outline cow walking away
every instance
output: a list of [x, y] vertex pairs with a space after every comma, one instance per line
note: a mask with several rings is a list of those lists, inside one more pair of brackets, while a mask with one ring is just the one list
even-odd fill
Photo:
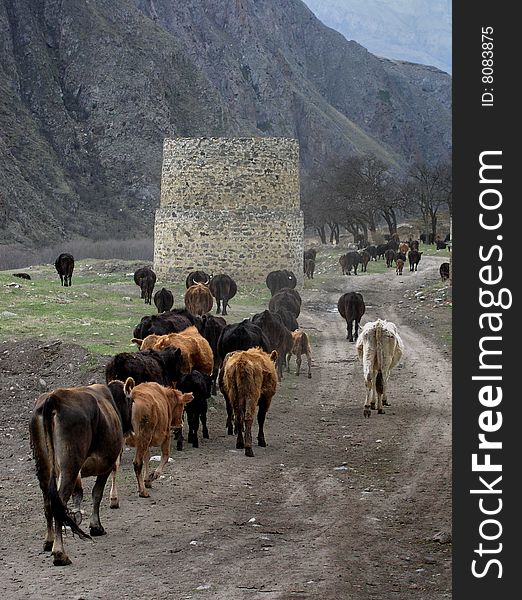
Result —
[[396, 254], [394, 250], [390, 249], [389, 249], [385, 251], [385, 257], [387, 269], [393, 267], [393, 262], [394, 262], [396, 258]]
[[212, 277], [205, 272], [200, 270], [198, 271], [194, 271], [189, 274], [186, 279], [186, 287], [187, 289], [193, 285], [200, 283], [204, 285], [208, 285]]
[[154, 295], [154, 303], [159, 313], [170, 311], [174, 303], [174, 299], [173, 295], [171, 291], [165, 288], [161, 288], [161, 290], [158, 290]]
[[396, 275], [403, 275], [404, 261], [403, 259], [399, 258], [396, 261]]
[[278, 378], [280, 381], [283, 376], [283, 368], [286, 358], [287, 353], [291, 352], [292, 346], [292, 334], [283, 323], [281, 318], [278, 314], [274, 313], [269, 310], [266, 310], [261, 313], [254, 315], [251, 320], [255, 324], [259, 326], [267, 338], [270, 344], [270, 350], [276, 350], [278, 357], [276, 362]]
[[188, 311], [194, 315], [202, 315], [211, 311], [213, 304], [213, 298], [208, 286], [202, 283], [196, 283], [188, 288], [185, 294], [185, 306]]
[[296, 363], [297, 367], [296, 371], [296, 375], [299, 376], [302, 362], [302, 355], [304, 354], [307, 360], [308, 378], [312, 378], [311, 367], [311, 348], [307, 334], [301, 330], [292, 331], [292, 344], [291, 351], [287, 353], [286, 359], [287, 365], [287, 372], [290, 372], [290, 360], [292, 355], [296, 356]]
[[411, 250], [408, 254], [408, 258], [410, 266], [410, 271], [417, 271], [418, 264], [420, 261], [423, 253], [416, 250]]
[[315, 260], [312, 258], [307, 258], [305, 262], [305, 274], [307, 278], [312, 279], [313, 279], [315, 268]]
[[227, 308], [229, 305], [229, 300], [235, 296], [237, 292], [237, 284], [228, 274], [218, 274], [211, 279], [209, 285], [209, 289], [213, 297], [215, 298], [217, 306], [217, 314], [227, 315]]
[[[145, 383], [134, 385], [133, 379], [125, 381], [125, 393], [130, 395], [132, 399], [132, 431], [125, 439], [126, 446], [135, 447], [135, 456], [133, 462], [134, 469], [137, 481], [139, 496], [143, 498], [151, 497], [147, 489], [151, 487], [152, 481], [159, 478], [170, 455], [170, 432], [172, 427], [175, 438], [179, 440], [182, 435], [182, 416], [185, 405], [192, 401], [193, 394], [162, 386], [156, 383]], [[161, 460], [157, 468], [150, 475], [148, 471], [150, 447], [159, 446], [161, 450]]]
[[152, 269], [148, 267], [143, 267], [136, 270], [134, 274], [134, 280], [136, 284], [140, 287], [141, 293], [141, 298], [144, 299], [145, 304], [152, 304], [152, 296], [154, 288], [156, 281], [156, 275]]
[[134, 338], [144, 339], [148, 335], [152, 334], [161, 335], [172, 333], [180, 332], [196, 323], [196, 317], [184, 308], [170, 310], [163, 313], [142, 317], [139, 324], [134, 328], [133, 335]]
[[[182, 392], [187, 393], [191, 392], [193, 395], [193, 400], [189, 403], [185, 405], [185, 413], [187, 417], [188, 426], [189, 430], [187, 440], [195, 448], [199, 447], [198, 435], [199, 423], [201, 420], [203, 438], [208, 439], [209, 435], [207, 424], [207, 419], [208, 399], [211, 393], [212, 378], [194, 369], [189, 374], [183, 375], [177, 383], [176, 388]], [[181, 434], [178, 438], [177, 450], [181, 450], [183, 446], [183, 437]]]
[[225, 357], [222, 370], [219, 377], [220, 389], [226, 401], [227, 413], [227, 431], [230, 436], [234, 433], [232, 424], [234, 420], [235, 430], [237, 434], [236, 448], [240, 449], [244, 448], [246, 456], [253, 457], [252, 440], [252, 425], [257, 408], [258, 432], [258, 446], [266, 447], [264, 432], [264, 421], [277, 387], [277, 375], [275, 365], [277, 358], [277, 352], [273, 351], [270, 355], [264, 352], [259, 348], [252, 348], [248, 350], [233, 352]]
[[294, 289], [283, 288], [280, 291], [273, 295], [269, 302], [269, 311], [276, 312], [283, 310], [290, 312], [296, 319], [299, 318], [302, 301], [300, 294]]
[[439, 271], [441, 278], [442, 281], [449, 279], [450, 275], [450, 264], [449, 262], [445, 262], [440, 265]]
[[347, 324], [347, 338], [350, 342], [354, 341], [353, 329], [355, 329], [355, 336], [357, 339], [360, 320], [365, 312], [365, 304], [362, 294], [355, 292], [347, 292], [340, 297], [337, 304], [337, 307], [340, 314], [345, 320]]
[[71, 254], [67, 253], [61, 253], [58, 257], [55, 262], [55, 267], [60, 277], [61, 285], [65, 287], [70, 287], [72, 284], [72, 276], [74, 268], [74, 258]]
[[[44, 501], [44, 510], [47, 523], [47, 534], [43, 550], [52, 552], [54, 565], [61, 566], [72, 564], [64, 549], [62, 530], [65, 525], [69, 526], [73, 533], [84, 539], [105, 534], [105, 530], [100, 522], [99, 509], [107, 479], [116, 466], [122, 449], [124, 436], [131, 430], [131, 400], [121, 381], [113, 381], [108, 386], [99, 384], [71, 388], [61, 388], [41, 395], [36, 401], [29, 427], [31, 444], [38, 478]], [[90, 522], [90, 537], [80, 528], [81, 518], [80, 510], [83, 493], [81, 477], [97, 476], [92, 492], [93, 507]], [[111, 488], [111, 505], [118, 502], [115, 490]], [[72, 509], [68, 509], [67, 504], [72, 495]]]
[[363, 413], [365, 417], [371, 417], [371, 409], [377, 408], [379, 414], [385, 413], [383, 406], [388, 405], [387, 398], [387, 385], [391, 370], [397, 365], [402, 356], [404, 347], [395, 324], [385, 320], [377, 319], [376, 321], [367, 323], [363, 328], [356, 342], [356, 348], [359, 358], [363, 363], [363, 372], [366, 388], [366, 396]]
[[131, 376], [137, 384], [145, 382], [156, 382], [166, 386], [174, 386], [181, 376], [182, 358], [181, 350], [178, 348], [168, 348], [162, 351], [149, 350], [141, 352], [129, 353], [126, 352], [117, 354], [107, 363], [105, 370], [106, 383], [116, 380], [124, 381]]
[[287, 288], [294, 289], [297, 284], [297, 279], [294, 273], [291, 271], [285, 269], [283, 270], [278, 270], [270, 272], [267, 276], [266, 280], [266, 284], [270, 291], [272, 296], [273, 296], [283, 288]]

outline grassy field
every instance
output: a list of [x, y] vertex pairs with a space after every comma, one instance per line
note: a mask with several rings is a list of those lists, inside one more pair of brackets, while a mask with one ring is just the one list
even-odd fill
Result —
[[[130, 344], [133, 329], [143, 316], [156, 313], [156, 307], [144, 304], [140, 297], [140, 290], [133, 282], [133, 271], [136, 265], [130, 261], [95, 261], [86, 259], [76, 262], [71, 288], [62, 287], [53, 265], [46, 265], [24, 270], [31, 275], [31, 281], [14, 277], [10, 272], [0, 272], [0, 340], [9, 340], [33, 337], [47, 339], [58, 339], [79, 344], [94, 353], [107, 354], [135, 350], [135, 346]], [[241, 287], [240, 291], [231, 302], [233, 309], [233, 320], [238, 321], [257, 312], [260, 306], [267, 306], [270, 296], [269, 290], [262, 284]], [[176, 307], [184, 307], [185, 282], [157, 281], [156, 290], [163, 286], [173, 291]], [[106, 272], [119, 267], [120, 271]]]

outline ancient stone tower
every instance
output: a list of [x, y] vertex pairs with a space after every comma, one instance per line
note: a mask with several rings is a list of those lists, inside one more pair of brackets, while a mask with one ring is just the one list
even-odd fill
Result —
[[264, 282], [267, 274], [272, 270], [284, 268], [294, 271], [298, 278], [302, 278], [303, 226], [303, 214], [300, 209], [298, 144], [296, 140], [281, 138], [179, 138], [164, 140], [160, 206], [155, 218], [154, 269], [159, 276], [176, 282], [193, 270], [203, 270], [209, 274], [227, 273], [239, 282]]

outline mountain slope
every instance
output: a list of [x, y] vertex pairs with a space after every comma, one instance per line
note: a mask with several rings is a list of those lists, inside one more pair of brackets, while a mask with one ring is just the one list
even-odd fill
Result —
[[399, 169], [419, 157], [434, 162], [448, 155], [450, 148], [450, 78], [437, 70], [379, 59], [320, 23], [300, 0], [187, 0], [181, 3], [168, 0], [21, 0], [0, 0], [0, 224], [4, 232], [2, 242], [17, 241], [41, 244], [75, 234], [91, 238], [149, 233], [159, 197], [162, 141], [165, 136], [287, 136], [299, 138], [304, 175], [332, 159], [370, 151]]

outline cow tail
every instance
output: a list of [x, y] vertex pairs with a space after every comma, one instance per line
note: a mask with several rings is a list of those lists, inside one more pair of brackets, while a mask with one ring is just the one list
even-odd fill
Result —
[[44, 404], [42, 413], [43, 419], [44, 434], [49, 457], [50, 467], [50, 477], [48, 491], [49, 500], [52, 514], [55, 520], [59, 521], [64, 525], [69, 526], [73, 534], [77, 535], [82, 539], [92, 539], [89, 535], [84, 532], [69, 515], [67, 508], [60, 496], [57, 487], [56, 474], [57, 470], [54, 443], [54, 433], [53, 418], [56, 408], [56, 397], [51, 394], [46, 400]]
[[382, 395], [384, 391], [384, 383], [383, 379], [382, 368], [384, 364], [383, 346], [382, 335], [383, 335], [382, 328], [382, 324], [379, 322], [376, 327], [376, 343], [377, 365], [378, 370], [376, 378], [376, 390], [379, 395]]

